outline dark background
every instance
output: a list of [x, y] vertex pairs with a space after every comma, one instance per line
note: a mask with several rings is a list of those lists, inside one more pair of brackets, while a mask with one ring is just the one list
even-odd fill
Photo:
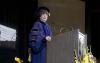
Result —
[[88, 45], [91, 45], [92, 49], [92, 52], [94, 56], [98, 59], [100, 59], [100, 21], [99, 23], [100, 19], [100, 0], [85, 0], [86, 2], [86, 11], [85, 15], [86, 13], [85, 19], [86, 17], [85, 22], [85, 29], [87, 34], [88, 40]]
[[15, 47], [16, 48], [6, 47], [0, 47], [0, 63], [14, 63], [14, 57], [17, 56], [24, 60], [25, 62], [23, 63], [28, 63], [27, 61], [27, 57], [28, 53], [27, 55], [28, 43], [28, 35], [31, 28], [34, 22], [34, 13], [37, 7], [37, 0], [2, 0], [2, 1], [0, 0], [0, 24], [16, 29], [17, 33], [17, 41], [14, 43]]

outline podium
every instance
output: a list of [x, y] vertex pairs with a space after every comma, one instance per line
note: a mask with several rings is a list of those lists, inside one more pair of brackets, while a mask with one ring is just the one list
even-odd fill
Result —
[[79, 29], [75, 30], [74, 30], [67, 32], [62, 33], [53, 37], [51, 42], [47, 44], [47, 63], [74, 63], [74, 50], [75, 48], [78, 56], [79, 58], [80, 53], [79, 53], [81, 49], [81, 52], [83, 52], [82, 49], [83, 45], [85, 47], [87, 45], [85, 39], [86, 41], [86, 36], [79, 31]]
[[6, 26], [0, 24], [0, 63], [14, 63], [14, 58], [16, 54], [16, 50], [15, 46], [16, 42], [16, 30]]

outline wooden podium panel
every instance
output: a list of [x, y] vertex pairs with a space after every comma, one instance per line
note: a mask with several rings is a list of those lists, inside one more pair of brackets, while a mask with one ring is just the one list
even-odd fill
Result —
[[74, 52], [73, 54], [74, 51], [74, 47], [78, 53], [78, 49], [79, 51], [78, 47], [79, 48], [78, 45], [79, 45], [78, 42], [79, 42], [78, 39], [78, 30], [73, 30], [73, 31], [62, 33], [54, 37], [53, 38], [51, 42], [49, 44], [48, 42], [47, 51], [47, 63], [74, 63]]

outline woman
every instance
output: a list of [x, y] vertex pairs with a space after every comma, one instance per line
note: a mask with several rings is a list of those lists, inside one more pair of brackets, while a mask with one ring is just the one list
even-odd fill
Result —
[[47, 24], [47, 20], [50, 15], [50, 12], [48, 8], [44, 7], [40, 7], [39, 9], [38, 7], [38, 18], [36, 22], [34, 24], [31, 30], [29, 37], [29, 45], [31, 49], [31, 54], [32, 60], [31, 58], [32, 62], [33, 63], [46, 63], [46, 54], [47, 42], [50, 41], [51, 41], [51, 36], [52, 34], [50, 26]]

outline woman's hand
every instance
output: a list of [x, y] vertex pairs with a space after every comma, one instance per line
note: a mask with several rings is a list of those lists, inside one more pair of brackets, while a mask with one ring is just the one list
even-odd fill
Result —
[[50, 36], [46, 36], [46, 40], [49, 41], [51, 41], [51, 37]]

